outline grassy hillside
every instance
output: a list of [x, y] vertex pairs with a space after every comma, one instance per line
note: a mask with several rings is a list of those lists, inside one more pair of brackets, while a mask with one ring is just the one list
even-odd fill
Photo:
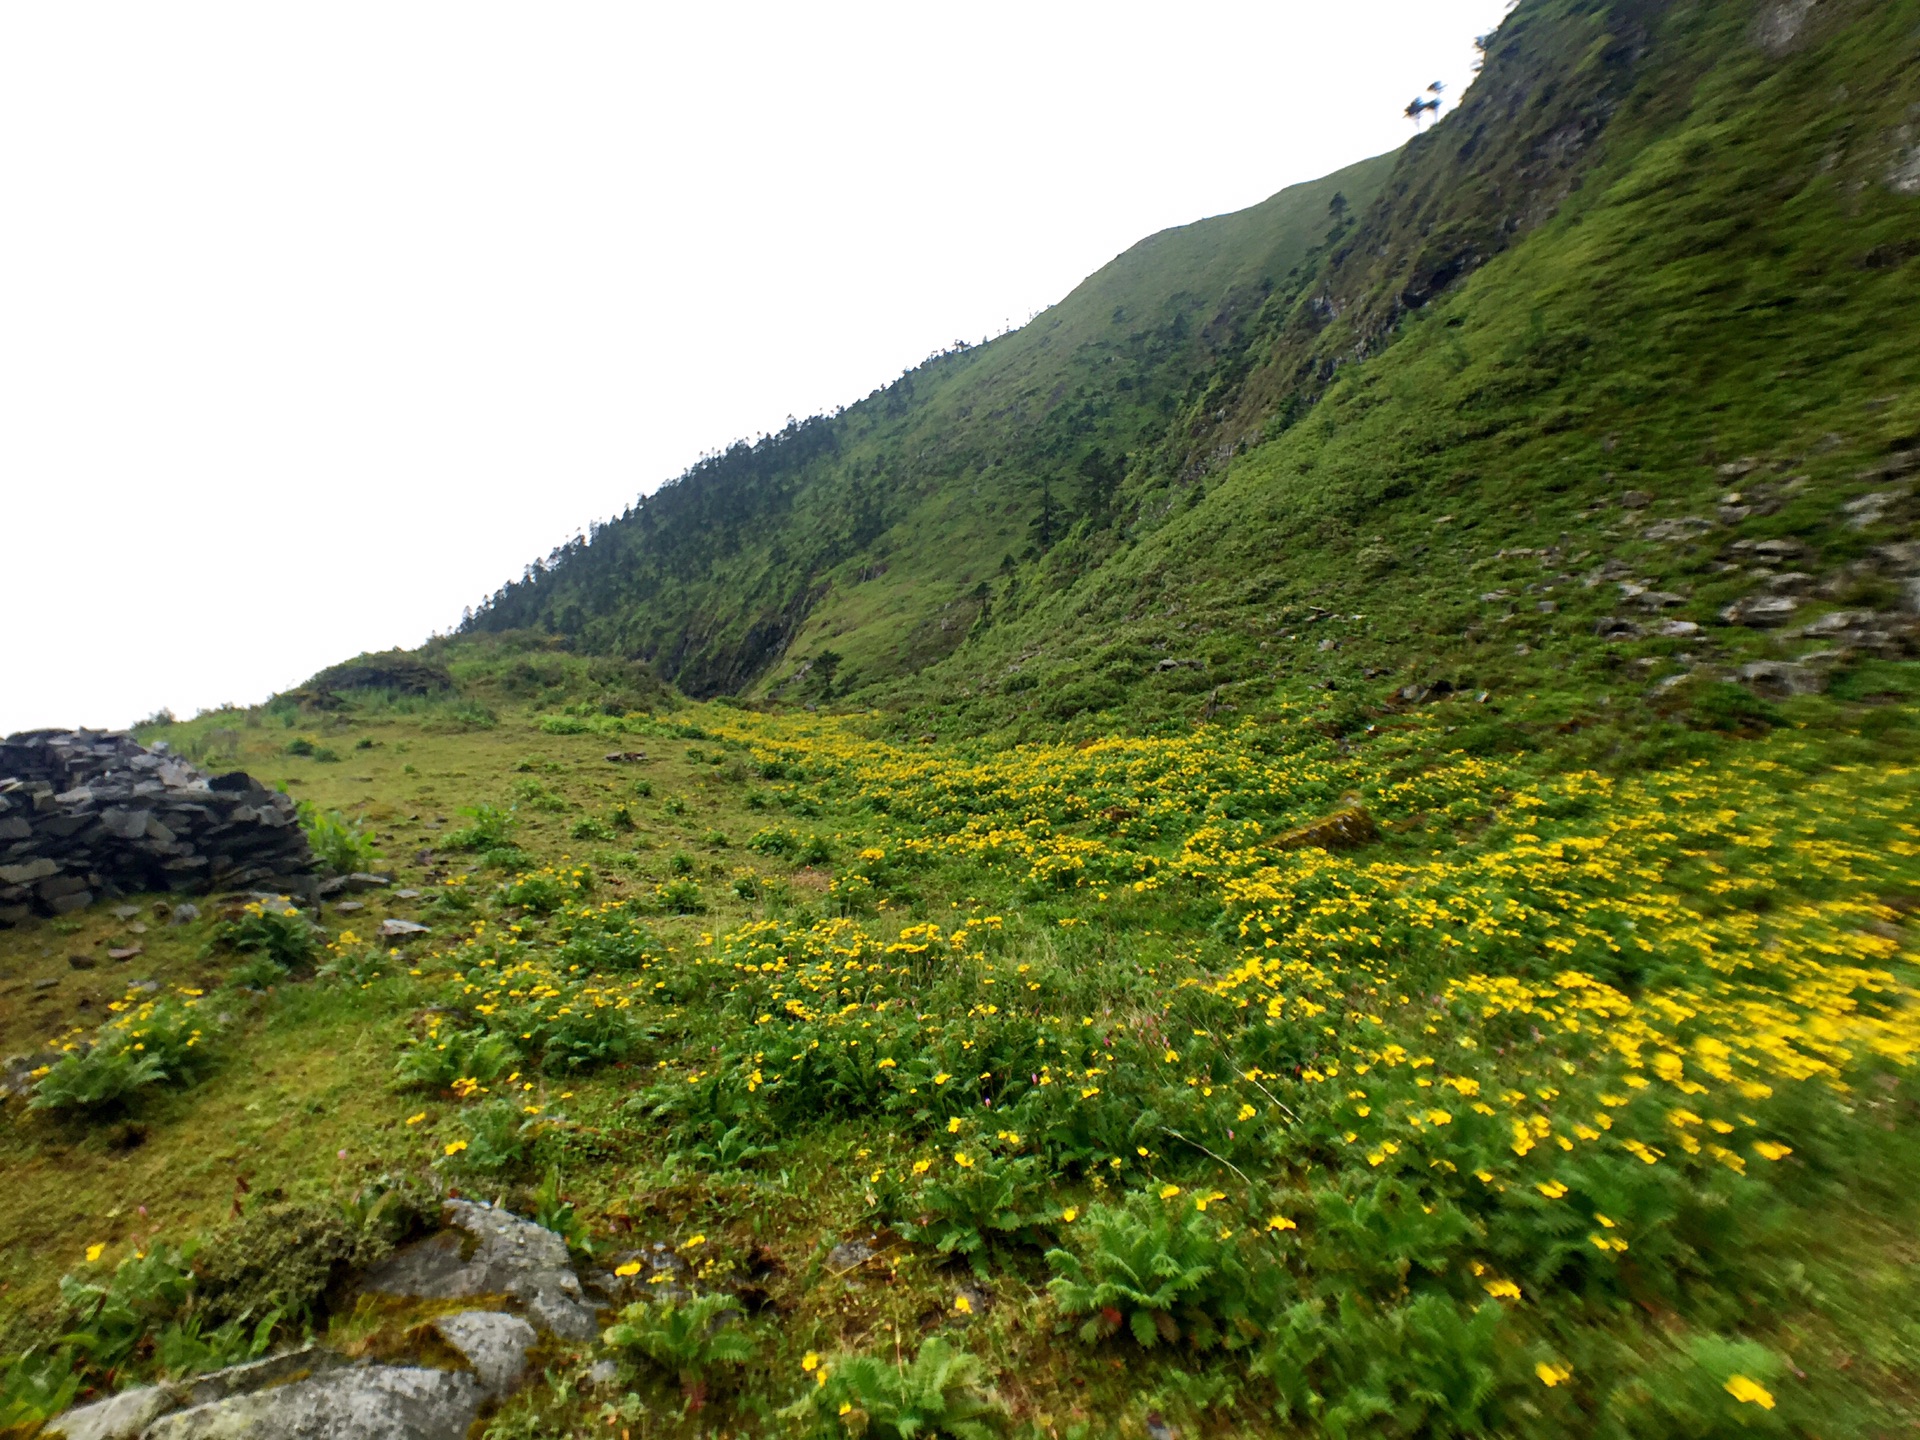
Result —
[[[1677, 6], [1594, 164], [1552, 223], [1401, 324], [1382, 353], [1346, 367], [1300, 422], [1244, 452], [1092, 572], [1059, 554], [1002, 583], [994, 624], [906, 693], [947, 723], [1066, 722], [1101, 711], [1192, 720], [1207, 706], [1258, 709], [1276, 681], [1307, 678], [1338, 692], [1347, 719], [1398, 708], [1402, 689], [1488, 699], [1464, 717], [1595, 728], [1578, 747], [1597, 759], [1670, 744], [1691, 699], [1753, 664], [1819, 655], [1815, 670], [1789, 677], [1845, 701], [1909, 693], [1895, 661], [1908, 653], [1912, 451], [1920, 437], [1920, 268], [1913, 263], [1920, 202], [1893, 184], [1904, 116], [1918, 100], [1914, 6], [1825, 5], [1783, 54], [1754, 44], [1750, 6]], [[1790, 623], [1761, 629], [1724, 619], [1726, 606], [1775, 589], [1797, 600]], [[1836, 613], [1878, 612], [1879, 639], [1835, 646]]]
[[[351, 1354], [441, 1364], [418, 1306], [356, 1297], [353, 1274], [455, 1192], [501, 1199], [566, 1236], [582, 1274], [611, 1288], [598, 1342], [542, 1345], [545, 1381], [488, 1411], [486, 1435], [1201, 1437], [1883, 1437], [1920, 1426], [1920, 1143], [1920, 836], [1913, 810], [1920, 727], [1920, 0], [1522, 0], [1461, 110], [1403, 153], [1137, 246], [1021, 333], [933, 361], [853, 409], [714, 459], [415, 656], [365, 656], [272, 703], [147, 733], [300, 795], [343, 871], [379, 863], [396, 881], [303, 917], [223, 898], [178, 926], [150, 898], [0, 932], [0, 1015], [13, 1093], [0, 1149], [0, 1430], [29, 1435], [62, 1397], [191, 1373], [307, 1335]], [[671, 1290], [731, 1299], [738, 1353], [697, 1376], [673, 1359], [705, 1334]], [[388, 915], [431, 927], [391, 946], [370, 939]]]
[[1139, 243], [1019, 332], [936, 358], [844, 412], [717, 455], [491, 600], [474, 629], [536, 629], [568, 636], [584, 649], [640, 658], [689, 693], [704, 694], [785, 680], [813, 651], [830, 647], [847, 658], [842, 685], [916, 669], [958, 646], [979, 608], [975, 590], [1036, 545], [1035, 520], [1047, 508], [1055, 540], [1079, 517], [1102, 515], [1132, 452], [1162, 431], [1189, 376], [1242, 345], [1242, 328], [1275, 291], [1298, 285], [1315, 250], [1378, 191], [1393, 160], [1384, 157], [1288, 190], [1249, 210], [1165, 232]]
[[[894, 1364], [936, 1340], [972, 1358], [952, 1393], [1015, 1435], [1890, 1435], [1918, 1421], [1914, 1303], [1916, 989], [1905, 924], [1918, 895], [1908, 769], [1832, 769], [1820, 734], [1724, 741], [1706, 760], [1617, 780], [1532, 759], [1453, 752], [1436, 716], [1347, 744], [1314, 725], [1305, 692], [1266, 721], [1162, 737], [1027, 746], [875, 741], [861, 718], [773, 717], [712, 705], [649, 715], [360, 703], [318, 718], [290, 706], [169, 727], [182, 749], [208, 746], [359, 824], [397, 881], [306, 919], [222, 904], [183, 926], [108, 907], [0, 935], [9, 1049], [50, 1042], [0, 1144], [0, 1290], [22, 1357], [2, 1372], [22, 1434], [63, 1381], [98, 1390], [209, 1368], [306, 1332], [347, 1353], [444, 1365], [423, 1324], [434, 1307], [355, 1297], [350, 1256], [377, 1255], [443, 1192], [500, 1198], [567, 1235], [583, 1273], [641, 1300], [614, 1272], [634, 1255], [672, 1254], [672, 1283], [738, 1299], [745, 1353], [692, 1390], [617, 1336], [542, 1349], [547, 1378], [488, 1417], [487, 1435], [846, 1435], [912, 1397]], [[164, 1078], [124, 1079], [135, 1037], [167, 1062]], [[388, 914], [432, 927], [403, 945], [369, 941]], [[586, 1379], [601, 1358], [618, 1362], [611, 1388]]]

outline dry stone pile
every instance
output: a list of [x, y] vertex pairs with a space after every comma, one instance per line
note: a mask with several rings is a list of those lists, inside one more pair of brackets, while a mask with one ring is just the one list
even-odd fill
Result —
[[0, 925], [18, 924], [35, 914], [58, 915], [80, 909], [100, 897], [142, 892], [261, 888], [297, 895], [311, 893], [318, 883], [314, 861], [290, 798], [239, 772], [211, 777], [160, 745], [148, 750], [124, 732], [45, 730], [19, 733], [0, 741]]

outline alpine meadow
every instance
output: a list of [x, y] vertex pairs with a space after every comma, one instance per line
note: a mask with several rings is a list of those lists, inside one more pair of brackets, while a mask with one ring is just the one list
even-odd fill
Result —
[[0, 1436], [611, 1437], [1330, 1437], [1878, 1440], [1920, 1428], [1920, 168], [1920, 0], [1518, 0], [1457, 108], [1392, 153], [1138, 244], [1018, 331], [940, 353], [850, 407], [717, 452], [478, 602], [455, 635], [340, 663], [259, 707], [152, 719], [126, 737], [29, 731], [0, 750]]

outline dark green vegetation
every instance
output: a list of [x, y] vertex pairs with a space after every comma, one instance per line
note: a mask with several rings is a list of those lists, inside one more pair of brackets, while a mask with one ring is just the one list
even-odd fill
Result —
[[[423, 1357], [416, 1313], [354, 1301], [344, 1282], [451, 1188], [503, 1198], [565, 1236], [587, 1269], [662, 1243], [685, 1294], [626, 1293], [599, 1345], [543, 1354], [549, 1380], [488, 1419], [493, 1434], [1154, 1435], [1883, 1437], [1920, 1424], [1915, 968], [1920, 412], [1920, 3], [1522, 0], [1462, 109], [1400, 153], [1137, 246], [1021, 333], [937, 358], [849, 410], [717, 457], [499, 595], [464, 633], [413, 656], [361, 657], [266, 707], [151, 732], [294, 789], [317, 839], [345, 865], [380, 854], [407, 887], [307, 920], [228, 906], [180, 928], [93, 911], [0, 936], [6, 1048], [69, 1043], [11, 1104], [0, 1256], [14, 1349], [68, 1331], [5, 1372], [0, 1422], [28, 1425], [72, 1390], [206, 1368], [309, 1329], [356, 1353]], [[434, 927], [398, 954], [365, 939], [389, 913]], [[623, 1367], [613, 1394], [582, 1383], [596, 1356]]]
[[[1793, 6], [1529, 3], [1489, 41], [1486, 69], [1457, 114], [1393, 157], [1142, 244], [1020, 333], [932, 363], [849, 410], [712, 461], [494, 598], [475, 630], [538, 629], [585, 651], [633, 655], [689, 691], [906, 704], [921, 727], [1140, 723], [1258, 702], [1276, 677], [1334, 681], [1361, 707], [1415, 683], [1491, 691], [1511, 722], [1525, 692], [1563, 692], [1553, 709], [1630, 709], [1629, 740], [1657, 727], [1637, 700], [1682, 652], [1723, 666], [1804, 649], [1721, 624], [1718, 610], [1757, 584], [1734, 545], [1788, 536], [1809, 546], [1773, 568], [1808, 573], [1844, 608], [1898, 606], [1876, 543], [1901, 538], [1903, 512], [1857, 530], [1840, 513], [1916, 435], [1916, 197], [1896, 187], [1911, 162], [1915, 15], [1906, 4], [1828, 3], [1782, 40]], [[1616, 593], [1621, 578], [1685, 602], [1664, 615], [1707, 627], [1695, 643], [1597, 641], [1597, 620], [1647, 618]]]

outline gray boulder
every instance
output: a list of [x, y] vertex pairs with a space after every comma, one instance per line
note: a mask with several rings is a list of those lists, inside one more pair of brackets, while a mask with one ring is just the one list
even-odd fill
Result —
[[338, 1369], [294, 1383], [231, 1397], [164, 1415], [148, 1427], [143, 1440], [464, 1440], [487, 1394], [475, 1374], [413, 1367], [367, 1366]]
[[518, 1386], [527, 1369], [527, 1354], [538, 1338], [532, 1325], [518, 1316], [486, 1311], [467, 1311], [435, 1320], [434, 1330], [467, 1360], [483, 1387], [496, 1398], [507, 1395]]
[[1720, 613], [1724, 622], [1756, 628], [1771, 628], [1786, 624], [1800, 604], [1794, 597], [1785, 595], [1751, 595], [1725, 607]]
[[1657, 521], [1643, 532], [1643, 539], [1655, 543], [1665, 543], [1692, 539], [1712, 531], [1715, 527], [1715, 522], [1698, 516], [1683, 516]]
[[41, 1433], [48, 1440], [134, 1440], [155, 1420], [180, 1403], [180, 1394], [171, 1386], [150, 1386], [121, 1392], [107, 1399], [72, 1410], [54, 1420]]
[[1772, 661], [1759, 661], [1740, 666], [1738, 673], [1739, 679], [1758, 694], [1770, 699], [1786, 699], [1796, 696], [1817, 693], [1825, 688], [1825, 678], [1816, 670], [1802, 664]]
[[520, 1301], [535, 1324], [561, 1338], [590, 1341], [599, 1333], [595, 1313], [584, 1301], [581, 1284], [572, 1269], [564, 1240], [552, 1232], [501, 1209], [464, 1200], [452, 1200], [445, 1207], [449, 1229], [402, 1249], [368, 1275], [362, 1287], [369, 1292], [432, 1299], [452, 1299], [488, 1295], [509, 1295]]

